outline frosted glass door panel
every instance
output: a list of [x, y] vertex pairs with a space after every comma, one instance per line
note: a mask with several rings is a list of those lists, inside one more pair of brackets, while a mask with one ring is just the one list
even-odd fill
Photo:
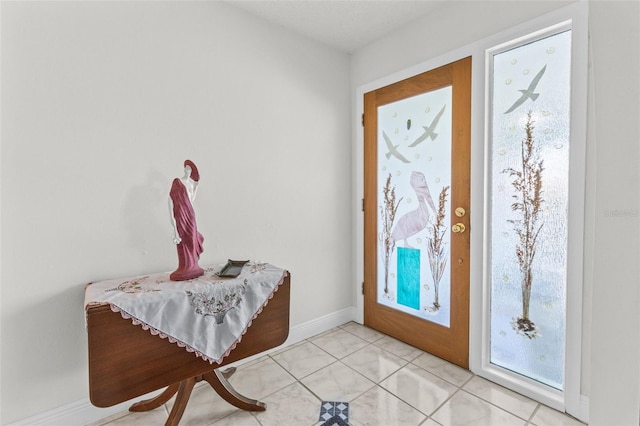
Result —
[[452, 86], [442, 88], [378, 107], [378, 180], [377, 184], [378, 214], [378, 244], [377, 299], [378, 303], [447, 327], [450, 325], [450, 284], [449, 257], [451, 212], [450, 203], [451, 171]]
[[568, 204], [571, 43], [571, 31], [566, 31], [493, 55], [490, 161], [490, 205], [490, 280], [491, 286], [490, 341], [490, 361], [494, 364], [558, 389], [562, 390], [564, 383]]

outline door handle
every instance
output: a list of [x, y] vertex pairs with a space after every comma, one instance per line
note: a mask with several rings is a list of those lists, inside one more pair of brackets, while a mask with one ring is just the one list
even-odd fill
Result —
[[466, 229], [465, 225], [461, 223], [457, 223], [453, 225], [451, 229], [453, 233], [464, 233]]

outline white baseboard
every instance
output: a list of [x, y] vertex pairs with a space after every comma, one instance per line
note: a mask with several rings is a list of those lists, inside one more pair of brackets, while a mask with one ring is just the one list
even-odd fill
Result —
[[65, 405], [22, 420], [11, 424], [10, 426], [76, 426], [83, 426], [100, 420], [126, 410], [134, 403], [158, 395], [161, 391], [157, 391], [108, 408], [101, 408], [93, 406], [88, 398], [74, 402]]
[[584, 395], [580, 395], [580, 412], [577, 418], [586, 424], [590, 423], [589, 422], [589, 407], [590, 401], [589, 396]]
[[288, 346], [309, 338], [338, 326], [342, 325], [355, 320], [356, 316], [356, 307], [348, 307], [302, 324], [291, 328], [288, 339], [283, 346]]
[[[10, 426], [83, 426], [129, 409], [132, 403], [152, 397], [160, 393], [159, 391], [107, 408], [99, 408], [92, 405], [88, 398], [74, 402], [65, 405], [39, 414], [9, 425]], [[285, 343], [279, 347], [261, 354], [247, 358], [231, 365], [237, 365], [247, 362], [271, 352], [296, 343], [356, 319], [356, 307], [349, 307], [293, 327], [290, 329], [289, 336]]]

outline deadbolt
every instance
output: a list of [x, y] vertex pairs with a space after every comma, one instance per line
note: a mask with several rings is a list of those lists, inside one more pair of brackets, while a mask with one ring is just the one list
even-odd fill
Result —
[[451, 229], [453, 233], [464, 233], [466, 229], [465, 225], [461, 223], [457, 223], [453, 225]]
[[464, 208], [460, 207], [457, 207], [454, 212], [457, 217], [461, 217], [465, 216], [466, 212]]

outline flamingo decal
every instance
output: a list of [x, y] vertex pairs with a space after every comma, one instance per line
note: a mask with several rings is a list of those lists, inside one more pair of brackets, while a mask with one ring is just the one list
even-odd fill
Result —
[[407, 213], [400, 217], [391, 235], [393, 242], [403, 240], [405, 247], [412, 247], [407, 243], [407, 238], [418, 233], [427, 227], [429, 216], [429, 206], [435, 214], [436, 209], [427, 184], [424, 174], [420, 172], [413, 171], [410, 178], [410, 184], [418, 197], [418, 207], [414, 210]]

